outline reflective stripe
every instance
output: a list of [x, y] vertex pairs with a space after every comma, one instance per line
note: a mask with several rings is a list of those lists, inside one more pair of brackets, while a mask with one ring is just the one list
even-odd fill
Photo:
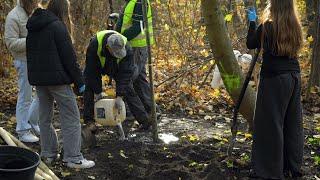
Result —
[[[110, 30], [103, 30], [105, 31], [101, 31], [96, 34], [96, 35], [98, 41], [98, 45], [97, 54], [99, 58], [101, 65], [101, 67], [104, 67], [105, 65], [106, 59], [107, 58], [101, 55], [102, 51], [103, 39], [106, 34], [117, 34], [121, 36], [125, 44], [127, 44], [127, 38], [116, 31]], [[117, 59], [117, 63], [118, 63], [123, 59]]]
[[[127, 5], [124, 12], [123, 21], [121, 31], [122, 34], [124, 31], [132, 26], [133, 19], [132, 18], [134, 11], [135, 6], [137, 2], [137, 0], [130, 0]], [[131, 40], [129, 42], [132, 47], [143, 47], [147, 46], [146, 36], [145, 32], [141, 32], [140, 33], [138, 36]], [[148, 4], [148, 13], [147, 13], [149, 29], [150, 37], [150, 44], [154, 44], [154, 37], [153, 30], [152, 17], [151, 4], [150, 6], [149, 0], [147, 0]], [[145, 27], [144, 30], [145, 31]]]

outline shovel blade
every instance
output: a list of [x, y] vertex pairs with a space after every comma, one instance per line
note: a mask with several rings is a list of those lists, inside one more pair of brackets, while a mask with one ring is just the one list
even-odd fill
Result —
[[96, 136], [95, 135], [91, 129], [84, 127], [82, 130], [81, 134], [82, 142], [82, 148], [92, 148], [96, 146], [97, 144]]

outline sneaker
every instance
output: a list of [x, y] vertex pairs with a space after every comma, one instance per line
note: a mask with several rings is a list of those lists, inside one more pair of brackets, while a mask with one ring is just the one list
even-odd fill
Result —
[[32, 130], [36, 135], [40, 136], [40, 129], [39, 125], [31, 125], [33, 129]]
[[23, 133], [19, 133], [19, 140], [23, 142], [30, 143], [38, 142], [39, 140], [39, 138], [33, 134], [32, 133], [29, 129], [28, 131], [27, 131]]
[[82, 160], [81, 160], [77, 162], [64, 162], [66, 166], [70, 168], [83, 169], [91, 168], [95, 166], [95, 162], [90, 160], [84, 159]]

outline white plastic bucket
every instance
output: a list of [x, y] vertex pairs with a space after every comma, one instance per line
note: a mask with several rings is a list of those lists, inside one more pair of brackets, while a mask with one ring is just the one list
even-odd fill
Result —
[[119, 114], [115, 108], [115, 99], [102, 99], [95, 103], [94, 111], [95, 119], [95, 121], [98, 123], [104, 126], [115, 126], [122, 122], [126, 119], [126, 111], [125, 104], [122, 100], [121, 102], [121, 106], [122, 108]]

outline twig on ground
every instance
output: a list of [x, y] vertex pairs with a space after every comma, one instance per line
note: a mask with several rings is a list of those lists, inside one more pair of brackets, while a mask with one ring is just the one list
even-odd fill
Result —
[[173, 82], [185, 75], [187, 73], [192, 71], [197, 68], [199, 68], [205, 65], [211, 61], [213, 59], [210, 59], [212, 58], [208, 59], [189, 68], [186, 68], [182, 70], [178, 70], [175, 75], [172, 76], [161, 82], [154, 86], [157, 87], [158, 87], [169, 81]]
[[199, 88], [200, 89], [203, 87], [207, 80], [212, 71], [215, 67], [217, 63], [215, 62], [210, 68], [207, 73], [204, 79]]

